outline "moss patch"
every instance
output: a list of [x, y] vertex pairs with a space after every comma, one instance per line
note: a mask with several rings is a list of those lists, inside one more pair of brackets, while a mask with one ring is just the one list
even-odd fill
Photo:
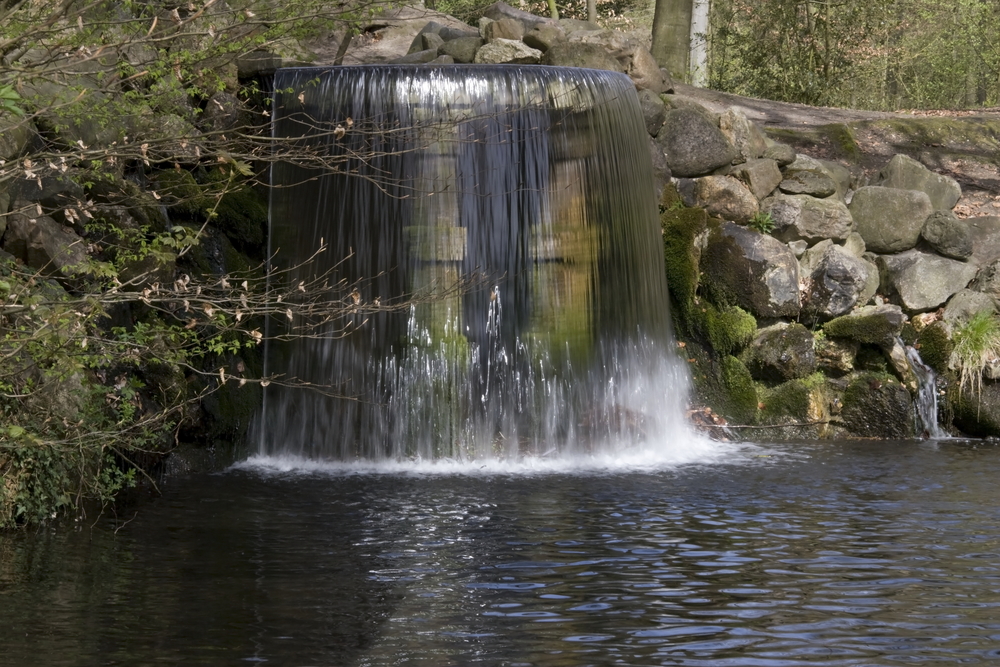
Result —
[[213, 203], [212, 199], [206, 195], [202, 186], [197, 183], [194, 177], [190, 172], [183, 170], [164, 170], [155, 173], [150, 178], [152, 186], [161, 198], [161, 202], [165, 205], [172, 218], [193, 221], [203, 221], [205, 214], [211, 207]]
[[692, 324], [717, 355], [736, 354], [752, 341], [757, 331], [757, 322], [753, 316], [737, 306], [718, 308], [704, 301], [693, 307], [690, 317]]
[[861, 343], [876, 344], [881, 344], [891, 341], [897, 334], [897, 328], [882, 315], [876, 314], [859, 316], [850, 314], [835, 318], [823, 325], [823, 330], [826, 335], [836, 337], [847, 338]]
[[760, 417], [763, 423], [775, 423], [784, 418], [790, 418], [799, 422], [817, 421], [827, 415], [817, 414], [823, 411], [824, 401], [821, 395], [826, 383], [826, 377], [820, 373], [814, 373], [806, 378], [787, 381], [772, 388], [758, 385], [758, 392], [763, 406]]
[[948, 365], [954, 346], [945, 324], [941, 322], [934, 322], [919, 332], [916, 342], [918, 346], [918, 350], [922, 360], [938, 374], [945, 374], [948, 370]]
[[719, 365], [720, 377], [724, 391], [717, 409], [718, 412], [728, 419], [738, 424], [753, 424], [756, 420], [758, 409], [758, 397], [757, 388], [747, 368], [740, 360], [733, 356], [728, 355], [721, 358]]
[[675, 302], [679, 317], [686, 318], [690, 310], [699, 282], [699, 270], [700, 252], [695, 242], [696, 237], [705, 231], [708, 221], [708, 215], [703, 209], [671, 207], [661, 213], [661, 225], [664, 247], [665, 269], [669, 291]]

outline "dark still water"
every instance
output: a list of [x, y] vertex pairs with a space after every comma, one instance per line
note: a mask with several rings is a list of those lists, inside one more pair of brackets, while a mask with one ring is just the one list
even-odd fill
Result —
[[658, 470], [610, 468], [600, 472], [459, 471], [455, 472], [282, 472], [258, 466], [172, 482], [124, 526], [106, 518], [94, 526], [4, 534], [0, 540], [0, 665], [234, 665], [264, 662], [280, 665], [727, 665], [801, 665], [996, 664], [1000, 661], [1000, 448], [979, 443], [862, 443], [721, 447], [695, 463], [661, 465]]

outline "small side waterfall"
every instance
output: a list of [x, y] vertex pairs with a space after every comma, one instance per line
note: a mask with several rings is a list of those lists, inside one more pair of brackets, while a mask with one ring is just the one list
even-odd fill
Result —
[[[640, 441], [686, 434], [681, 413], [688, 380], [673, 354], [662, 253], [646, 134], [632, 83], [626, 76], [604, 71], [528, 66], [362, 66], [281, 70], [275, 78], [273, 133], [330, 162], [328, 171], [282, 161], [272, 166], [271, 245], [275, 266], [291, 286], [333, 272], [331, 295], [361, 304], [397, 304], [414, 297], [406, 308], [344, 315], [315, 337], [268, 344], [267, 371], [311, 387], [272, 385], [266, 389], [259, 429], [260, 454], [326, 459], [482, 459], [594, 452]], [[270, 322], [269, 339], [289, 333], [294, 322]], [[302, 265], [323, 244], [329, 247], [318, 259]]]
[[905, 346], [907, 359], [918, 381], [918, 388], [916, 400], [916, 413], [922, 427], [922, 433], [927, 437], [933, 439], [940, 439], [949, 437], [947, 433], [942, 430], [938, 422], [938, 405], [936, 375], [933, 369], [924, 363], [916, 349], [911, 346]]

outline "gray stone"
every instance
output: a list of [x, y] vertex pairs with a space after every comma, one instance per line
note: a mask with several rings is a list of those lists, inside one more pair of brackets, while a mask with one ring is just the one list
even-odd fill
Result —
[[914, 437], [914, 410], [911, 395], [907, 388], [897, 381], [884, 379], [876, 375], [862, 374], [852, 380], [844, 394], [844, 405], [841, 415], [842, 423], [854, 435], [867, 437], [901, 439]]
[[87, 258], [85, 241], [71, 229], [60, 224], [50, 217], [45, 215], [30, 217], [20, 211], [9, 214], [7, 228], [4, 238], [4, 250], [15, 256], [29, 266], [45, 275], [61, 275], [67, 277], [75, 275], [83, 269]]
[[770, 214], [775, 226], [772, 235], [785, 242], [802, 239], [810, 243], [815, 243], [823, 239], [844, 240], [854, 231], [854, 222], [848, 208], [840, 201], [834, 198], [820, 199], [806, 195], [793, 195], [775, 194], [761, 202], [761, 211]]
[[476, 53], [474, 62], [481, 64], [497, 64], [504, 63], [527, 64], [534, 64], [538, 63], [543, 54], [539, 51], [530, 47], [519, 41], [504, 39], [497, 39], [481, 47]]
[[815, 350], [817, 369], [831, 377], [841, 377], [853, 371], [856, 356], [860, 344], [856, 341], [847, 339], [827, 337], [816, 338], [815, 345]]
[[564, 42], [552, 46], [544, 55], [541, 61], [543, 65], [587, 68], [623, 72], [624, 68], [621, 63], [610, 55], [604, 47], [596, 44], [577, 42]]
[[67, 207], [77, 207], [87, 198], [84, 189], [67, 174], [48, 173], [32, 180], [20, 179], [9, 184], [9, 200], [11, 204], [15, 202], [29, 202], [41, 204], [45, 214], [53, 215]]
[[803, 170], [799, 171], [788, 170], [784, 178], [778, 187], [785, 194], [802, 194], [820, 198], [829, 197], [837, 192], [837, 184], [826, 173]]
[[604, 28], [597, 24], [590, 21], [570, 18], [559, 19], [559, 25], [568, 33], [576, 32], [578, 31], [589, 32], [604, 31]]
[[737, 151], [736, 162], [745, 162], [759, 158], [763, 155], [767, 148], [765, 136], [758, 126], [750, 121], [742, 111], [734, 108], [729, 108], [720, 115], [720, 130]]
[[667, 111], [665, 105], [658, 95], [649, 90], [639, 90], [638, 96], [644, 121], [648, 134], [655, 137], [665, 120]]
[[428, 65], [448, 65], [455, 64], [455, 59], [451, 56], [447, 54], [443, 54], [425, 64]]
[[646, 47], [639, 44], [618, 54], [618, 62], [624, 62], [624, 71], [632, 80], [637, 89], [650, 91], [657, 94], [663, 93], [671, 89], [673, 85], [668, 75], [659, 66], [655, 59]]
[[940, 254], [946, 257], [962, 260], [968, 259], [973, 253], [973, 247], [972, 234], [968, 223], [955, 217], [950, 211], [944, 211], [938, 210], [929, 216], [922, 227], [921, 236]]
[[953, 324], [959, 324], [967, 321], [980, 312], [988, 312], [993, 313], [997, 312], [996, 300], [988, 294], [964, 288], [952, 296], [945, 307], [942, 316], [943, 321]]
[[546, 52], [555, 45], [566, 41], [566, 35], [564, 30], [558, 25], [541, 24], [524, 34], [523, 41], [530, 47]]
[[861, 259], [865, 254], [867, 249], [864, 241], [861, 235], [856, 232], [852, 232], [843, 243], [844, 249], [851, 254]]
[[985, 216], [966, 219], [972, 239], [973, 250], [971, 261], [981, 266], [989, 265], [1000, 258], [1000, 216]]
[[29, 121], [25, 119], [5, 116], [0, 118], [0, 160], [8, 160], [19, 155], [27, 146], [34, 132], [33, 127]]
[[482, 37], [488, 42], [498, 39], [521, 40], [525, 33], [525, 26], [521, 21], [513, 18], [505, 17], [490, 22], [485, 26], [481, 33]]
[[837, 186], [837, 195], [843, 199], [851, 188], [853, 180], [851, 172], [844, 166], [832, 161], [819, 159], [817, 160], [823, 168], [826, 174], [833, 179]]
[[851, 312], [834, 319], [824, 325], [823, 330], [830, 336], [849, 339], [864, 344], [874, 344], [884, 346], [891, 345], [894, 339], [899, 336], [907, 319], [900, 306], [892, 304], [859, 307]]
[[796, 158], [796, 154], [793, 148], [787, 144], [777, 143], [771, 143], [766, 148], [762, 157], [775, 160], [780, 168], [792, 164]]
[[701, 258], [702, 284], [706, 290], [715, 295], [717, 301], [734, 303], [758, 317], [796, 317], [800, 310], [798, 262], [788, 246], [771, 237], [730, 222], [724, 222], [711, 232]]
[[253, 115], [242, 100], [232, 94], [222, 91], [214, 94], [210, 97], [199, 119], [200, 126], [207, 131], [222, 132], [227, 132], [238, 129], [245, 130], [254, 123]]
[[918, 250], [911, 250], [895, 255], [881, 255], [878, 260], [882, 288], [887, 293], [898, 297], [904, 309], [912, 314], [935, 309], [944, 304], [951, 296], [964, 288], [974, 279], [978, 270], [975, 266]]
[[799, 258], [800, 276], [810, 276], [818, 265], [820, 260], [828, 249], [834, 245], [833, 241], [829, 239], [824, 239], [805, 250]]
[[482, 13], [484, 17], [494, 20], [499, 20], [505, 18], [512, 18], [518, 20], [525, 26], [526, 30], [530, 30], [539, 25], [551, 25], [560, 26], [559, 21], [549, 18], [541, 17], [515, 8], [503, 2], [497, 2], [484, 9]]
[[476, 52], [484, 43], [483, 39], [477, 35], [471, 35], [462, 37], [447, 41], [438, 49], [438, 53], [442, 55], [448, 55], [452, 57], [456, 63], [470, 63], [474, 62]]
[[880, 253], [896, 253], [913, 248], [919, 239], [921, 230], [929, 215], [934, 211], [927, 195], [920, 191], [899, 189], [877, 186], [867, 186], [859, 189], [854, 193], [849, 209], [869, 251]]
[[[201, 132], [192, 124], [183, 118], [172, 114], [157, 114], [135, 119], [130, 132], [136, 142], [148, 142], [150, 146], [147, 153], [150, 162], [160, 162], [188, 164], [197, 164], [206, 152]], [[237, 117], [248, 118], [241, 114]]]
[[656, 138], [664, 153], [673, 174], [680, 177], [692, 177], [707, 174], [722, 166], [729, 165], [736, 156], [736, 151], [719, 129], [704, 113], [686, 107], [667, 111], [665, 122]]
[[33, 79], [22, 86], [22, 95], [26, 106], [37, 110], [38, 115], [35, 122], [42, 131], [64, 145], [79, 149], [79, 141], [88, 148], [106, 147], [123, 138], [127, 131], [124, 123], [102, 123], [103, 113], [93, 113], [92, 109], [108, 109], [113, 101], [101, 90], [102, 86], [94, 79], [85, 75], [67, 77], [62, 81], [57, 80], [58, 74], [43, 78]]
[[745, 225], [758, 211], [758, 202], [751, 192], [738, 180], [729, 176], [707, 176], [694, 180], [694, 195], [695, 205], [705, 209], [712, 215]]
[[444, 27], [432, 21], [423, 29], [414, 38], [407, 53], [410, 54], [428, 50], [437, 50], [443, 45], [445, 40], [440, 36], [440, 29]]
[[798, 260], [802, 260], [801, 259], [808, 249], [808, 245], [806, 241], [801, 240], [797, 240], [786, 243]]
[[811, 272], [804, 310], [820, 320], [828, 320], [848, 312], [856, 306], [864, 303], [872, 295], [865, 292], [878, 284], [878, 271], [873, 265], [849, 253], [841, 247], [831, 243], [822, 253]]
[[652, 171], [656, 200], [660, 201], [665, 185], [671, 180], [671, 174], [669, 166], [662, 151], [650, 136], [648, 143], [653, 168]]
[[897, 154], [889, 162], [880, 173], [876, 184], [888, 187], [906, 190], [918, 190], [927, 194], [935, 210], [951, 210], [962, 196], [960, 187], [955, 179], [932, 172], [919, 162], [905, 155]]
[[390, 61], [394, 64], [425, 64], [435, 59], [438, 55], [437, 48], [410, 53]]
[[751, 159], [733, 168], [731, 174], [747, 185], [750, 190], [758, 200], [762, 200], [774, 191], [783, 178], [777, 163], [772, 159], [760, 158], [758, 159]]
[[970, 287], [976, 290], [987, 294], [996, 299], [1000, 299], [1000, 260], [996, 260], [985, 266], [981, 267], [976, 278]]
[[754, 339], [740, 357], [756, 380], [779, 382], [806, 377], [816, 371], [816, 359], [813, 336], [802, 324], [779, 323], [759, 330]]

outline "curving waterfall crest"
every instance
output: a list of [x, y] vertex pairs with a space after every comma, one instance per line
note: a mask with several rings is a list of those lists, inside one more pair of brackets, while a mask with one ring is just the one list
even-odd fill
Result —
[[[323, 335], [277, 341], [294, 329], [295, 319], [269, 322], [266, 373], [295, 381], [267, 386], [257, 434], [261, 454], [337, 460], [480, 460], [597, 453], [682, 436], [687, 376], [673, 355], [662, 251], [646, 135], [633, 85], [627, 76], [607, 71], [531, 66], [392, 66], [280, 69], [275, 80], [273, 130], [276, 141], [293, 144], [328, 162], [329, 170], [283, 160], [272, 165], [271, 226], [272, 272], [290, 285], [329, 274], [330, 295], [358, 308], [325, 325]], [[328, 249], [303, 265], [322, 245]]]

